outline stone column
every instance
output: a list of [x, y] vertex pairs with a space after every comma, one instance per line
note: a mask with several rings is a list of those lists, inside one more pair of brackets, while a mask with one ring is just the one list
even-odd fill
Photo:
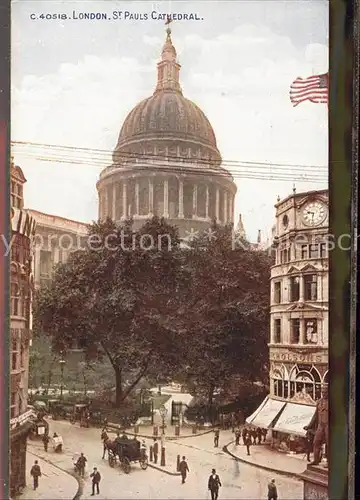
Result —
[[58, 264], [60, 259], [60, 251], [59, 247], [54, 247], [54, 265]]
[[271, 316], [270, 321], [270, 343], [272, 344], [276, 343], [273, 341], [275, 341], [274, 322], [274, 320]]
[[115, 184], [113, 184], [112, 189], [113, 193], [112, 194], [112, 217], [113, 221], [116, 221], [116, 191], [117, 185]]
[[230, 195], [229, 200], [229, 220], [232, 224], [233, 220], [233, 197], [234, 196]]
[[301, 276], [299, 278], [299, 302], [304, 302], [304, 278], [305, 277]]
[[196, 218], [197, 216], [197, 184], [194, 184], [193, 189], [193, 218]]
[[228, 196], [227, 192], [224, 192], [224, 222], [227, 223], [228, 221], [228, 205], [227, 207]]
[[163, 213], [164, 217], [169, 217], [168, 204], [168, 181], [166, 178], [164, 181], [164, 206]]
[[216, 219], [218, 223], [219, 221], [219, 211], [220, 195], [219, 188], [217, 188], [216, 191]]
[[209, 188], [207, 184], [206, 186], [206, 196], [205, 215], [206, 219], [210, 218], [209, 217]]
[[109, 188], [106, 184], [104, 191], [104, 203], [105, 207], [104, 214], [104, 218], [106, 218], [111, 214], [109, 214], [108, 197], [108, 190]]
[[35, 274], [34, 272], [35, 278], [35, 283], [40, 284], [40, 263], [41, 257], [40, 259], [40, 254], [41, 250], [39, 245], [38, 247], [35, 247], [35, 270], [34, 268]]
[[300, 318], [300, 329], [299, 342], [300, 344], [304, 344], [305, 342], [305, 320], [304, 318]]
[[127, 209], [127, 184], [125, 181], [123, 184], [123, 216], [125, 220], [127, 217], [128, 212]]
[[140, 214], [139, 199], [139, 183], [137, 180], [135, 183], [135, 215], [139, 215]]
[[183, 188], [184, 188], [182, 180], [179, 180], [179, 202], [178, 217], [180, 218], [184, 218], [183, 205]]
[[324, 301], [323, 292], [323, 276], [320, 272], [317, 276], [317, 301]]
[[154, 211], [154, 206], [153, 208], [154, 202], [154, 185], [153, 180], [151, 177], [149, 180], [149, 215], [152, 215]]
[[103, 207], [103, 196], [101, 192], [99, 192], [98, 195], [98, 200], [99, 204], [98, 209], [98, 217], [100, 221], [102, 219]]

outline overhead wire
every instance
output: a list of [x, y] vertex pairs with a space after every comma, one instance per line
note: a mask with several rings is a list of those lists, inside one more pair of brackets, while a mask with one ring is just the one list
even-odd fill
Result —
[[[186, 173], [198, 176], [205, 176], [243, 178], [266, 180], [314, 182], [327, 182], [327, 171], [325, 166], [298, 165], [248, 161], [238, 161], [230, 160], [221, 162], [221, 167], [215, 166], [216, 161], [196, 158], [180, 158], [176, 156], [145, 153], [133, 153], [123, 152], [119, 153], [106, 150], [34, 143], [12, 141], [16, 154], [48, 163], [58, 163], [73, 164], [97, 167], [104, 169], [108, 168], [110, 172], [113, 167], [113, 159], [122, 167], [126, 168], [127, 164], [136, 165], [136, 172], [148, 172], [150, 167], [171, 173]], [[204, 165], [207, 169], [192, 167], [189, 163]]]

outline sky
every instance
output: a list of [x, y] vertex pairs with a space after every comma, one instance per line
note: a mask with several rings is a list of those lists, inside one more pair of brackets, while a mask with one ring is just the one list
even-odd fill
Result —
[[[328, 165], [328, 118], [326, 105], [305, 102], [294, 108], [289, 99], [289, 87], [293, 79], [328, 72], [328, 2], [321, 0], [260, 1], [180, 2], [121, 2], [109, 0], [95, 1], [52, 1], [12, 0], [12, 141], [107, 150], [109, 159], [126, 116], [139, 101], [153, 94], [156, 82], [156, 67], [165, 39], [164, 21], [151, 19], [151, 13], [197, 13], [199, 21], [174, 21], [171, 26], [173, 42], [181, 65], [180, 80], [184, 96], [196, 103], [210, 120], [216, 135], [218, 146], [224, 161], [311, 165], [315, 174], [320, 174], [316, 167]], [[97, 218], [98, 208], [96, 185], [101, 169], [90, 157], [86, 165], [53, 162], [46, 147], [41, 154], [45, 161], [41, 161], [30, 147], [14, 146], [15, 163], [23, 169], [27, 182], [25, 189], [25, 207], [87, 223]], [[235, 177], [238, 190], [235, 205], [235, 222], [241, 212], [248, 238], [255, 242], [259, 228], [265, 240], [274, 222], [276, 200], [292, 193], [293, 181], [274, 181]], [[295, 181], [297, 192], [327, 188], [326, 178], [321, 183]], [[81, 13], [107, 13], [107, 20], [87, 20], [73, 19], [73, 11], [78, 18]], [[113, 12], [148, 15], [148, 20], [114, 19]], [[69, 19], [40, 19], [41, 14], [66, 14]]]

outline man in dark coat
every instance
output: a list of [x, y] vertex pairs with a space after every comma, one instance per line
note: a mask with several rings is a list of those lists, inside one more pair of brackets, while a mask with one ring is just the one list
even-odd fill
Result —
[[46, 433], [45, 433], [42, 439], [44, 447], [45, 452], [49, 451], [48, 450], [48, 446], [50, 439], [48, 434]]
[[84, 478], [85, 472], [85, 468], [87, 460], [83, 453], [81, 453], [81, 454], [77, 461], [76, 466], [79, 473], [80, 477]]
[[247, 455], [251, 456], [250, 455], [250, 447], [252, 444], [252, 442], [250, 434], [247, 434], [245, 438], [245, 443], [244, 443], [246, 447], [247, 451]]
[[35, 460], [34, 464], [31, 469], [30, 474], [33, 478], [33, 488], [35, 491], [38, 487], [39, 483], [39, 478], [42, 475], [40, 467], [37, 460]]
[[245, 443], [246, 441], [246, 437], [248, 433], [247, 429], [246, 428], [245, 426], [242, 430], [242, 437], [244, 445], [247, 443]]
[[240, 431], [241, 430], [237, 429], [235, 431], [235, 444], [236, 446], [240, 444], [239, 442], [240, 438]]
[[208, 483], [208, 489], [210, 490], [211, 494], [211, 500], [216, 500], [218, 499], [219, 487], [221, 487], [220, 477], [216, 474], [216, 470], [212, 468], [212, 473], [209, 478]]
[[101, 476], [96, 467], [94, 467], [93, 471], [90, 475], [90, 476], [92, 479], [92, 492], [91, 496], [94, 496], [95, 494], [95, 487], [98, 495], [100, 493], [99, 488], [99, 484], [101, 480]]
[[153, 451], [154, 460], [154, 464], [157, 464], [159, 448], [158, 443], [156, 438], [154, 438]]
[[249, 432], [251, 432], [252, 442], [252, 444], [256, 444], [257, 433], [256, 429], [253, 429]]
[[214, 447], [218, 447], [219, 445], [219, 436], [220, 432], [219, 429], [216, 429], [214, 434]]
[[268, 500], [277, 500], [278, 496], [277, 492], [277, 488], [275, 484], [275, 480], [273, 478], [268, 485]]
[[184, 484], [187, 476], [187, 472], [189, 472], [188, 464], [187, 464], [185, 456], [184, 457], [183, 455], [182, 460], [179, 464], [179, 469], [182, 479], [182, 484]]
[[258, 444], [261, 444], [262, 438], [262, 429], [258, 427], [256, 431], [258, 440]]

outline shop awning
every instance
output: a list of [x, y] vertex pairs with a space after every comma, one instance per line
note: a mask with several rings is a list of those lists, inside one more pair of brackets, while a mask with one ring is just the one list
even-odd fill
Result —
[[249, 419], [253, 416], [246, 420], [249, 424], [259, 427], [264, 428], [269, 428], [273, 422], [278, 416], [284, 407], [286, 403], [282, 401], [275, 400], [267, 398], [258, 412], [254, 416], [252, 420]]
[[250, 416], [246, 418], [246, 422], [250, 424], [258, 414], [260, 411], [264, 406], [268, 400], [269, 398], [269, 396], [267, 396], [256, 410]]
[[285, 408], [278, 420], [274, 426], [274, 431], [278, 431], [305, 437], [306, 431], [302, 428], [309, 424], [315, 412], [316, 407], [307, 405], [291, 403], [287, 403]]

